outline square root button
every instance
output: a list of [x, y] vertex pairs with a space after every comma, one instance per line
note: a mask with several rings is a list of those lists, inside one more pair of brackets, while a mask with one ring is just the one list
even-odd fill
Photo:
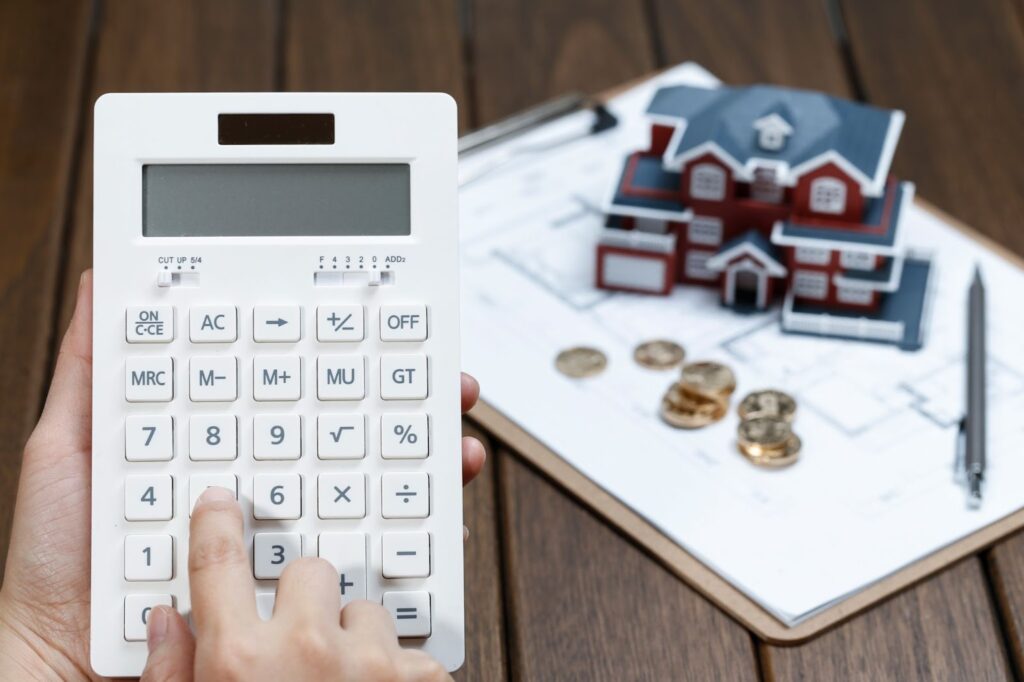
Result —
[[429, 593], [424, 591], [405, 591], [401, 592], [386, 592], [383, 596], [383, 605], [393, 619], [399, 638], [429, 637], [431, 633], [431, 598]]

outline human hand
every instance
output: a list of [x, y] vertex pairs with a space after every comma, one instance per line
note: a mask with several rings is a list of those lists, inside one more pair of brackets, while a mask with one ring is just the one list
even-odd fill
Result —
[[[90, 669], [89, 652], [91, 460], [92, 272], [85, 272], [80, 282], [74, 315], [63, 340], [43, 413], [25, 448], [3, 585], [0, 591], [0, 679], [97, 679]], [[482, 444], [474, 438], [462, 439], [463, 483], [468, 483], [481, 471], [486, 456]], [[480, 387], [465, 373], [462, 377], [462, 409], [467, 412], [477, 401]]]
[[251, 681], [291, 679], [386, 680], [397, 682], [428, 682], [451, 679], [440, 664], [424, 652], [401, 649], [391, 617], [382, 606], [365, 600], [354, 601], [341, 608], [336, 569], [325, 559], [308, 557], [289, 562], [278, 582], [273, 616], [264, 622], [256, 610], [255, 585], [244, 540], [242, 512], [231, 491], [215, 487], [204, 492], [193, 509], [189, 537], [189, 578], [195, 638], [179, 613], [170, 607], [155, 607], [149, 614], [147, 633], [149, 656], [141, 682], [240, 679]]

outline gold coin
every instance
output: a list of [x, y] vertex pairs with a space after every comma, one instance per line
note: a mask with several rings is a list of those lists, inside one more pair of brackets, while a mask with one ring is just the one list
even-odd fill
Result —
[[634, 351], [634, 360], [640, 365], [646, 368], [660, 370], [675, 367], [683, 361], [685, 354], [683, 347], [673, 341], [665, 340], [652, 340], [639, 344]]
[[768, 468], [781, 468], [795, 463], [799, 457], [802, 445], [800, 438], [795, 434], [791, 434], [781, 449], [762, 451], [756, 454], [739, 443], [739, 451], [749, 461], [756, 465]]
[[603, 352], [597, 349], [588, 347], [573, 347], [559, 353], [555, 360], [556, 367], [562, 374], [574, 378], [583, 378], [593, 376], [603, 371], [607, 365], [607, 357]]
[[704, 393], [715, 395], [728, 399], [736, 388], [735, 376], [730, 368], [720, 363], [714, 362], [697, 362], [685, 364], [682, 369], [682, 382]]
[[761, 456], [767, 453], [784, 449], [788, 440], [792, 434], [789, 422], [777, 417], [757, 417], [752, 419], [741, 421], [737, 429], [737, 438], [742, 449], [752, 456]]
[[670, 425], [676, 428], [692, 429], [704, 427], [723, 418], [727, 411], [727, 407], [724, 400], [716, 396], [708, 395], [677, 382], [671, 386], [662, 401], [660, 413], [663, 420]]
[[797, 406], [796, 401], [789, 395], [781, 391], [772, 389], [766, 389], [753, 392], [745, 396], [738, 406], [738, 413], [741, 420], [746, 420], [758, 417], [777, 417], [789, 422], [793, 421]]

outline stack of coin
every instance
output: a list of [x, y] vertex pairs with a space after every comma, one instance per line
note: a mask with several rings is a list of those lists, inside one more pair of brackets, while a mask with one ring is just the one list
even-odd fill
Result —
[[782, 391], [767, 389], [753, 392], [744, 397], [737, 409], [741, 420], [737, 432], [737, 442], [740, 453], [754, 464], [767, 467], [785, 467], [797, 461], [801, 448], [801, 440], [792, 430], [792, 423], [795, 417], [796, 403], [792, 397]]
[[723, 364], [712, 362], [699, 362], [683, 365], [681, 378], [670, 386], [662, 400], [661, 409], [661, 418], [672, 427], [691, 429], [703, 427], [722, 419], [727, 412], [729, 400], [736, 386], [735, 377], [732, 371]]

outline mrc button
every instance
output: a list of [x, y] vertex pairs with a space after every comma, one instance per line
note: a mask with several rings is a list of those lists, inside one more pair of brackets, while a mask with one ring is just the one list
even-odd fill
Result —
[[424, 341], [427, 337], [427, 311], [425, 305], [387, 305], [381, 307], [380, 320], [380, 337], [382, 341]]

